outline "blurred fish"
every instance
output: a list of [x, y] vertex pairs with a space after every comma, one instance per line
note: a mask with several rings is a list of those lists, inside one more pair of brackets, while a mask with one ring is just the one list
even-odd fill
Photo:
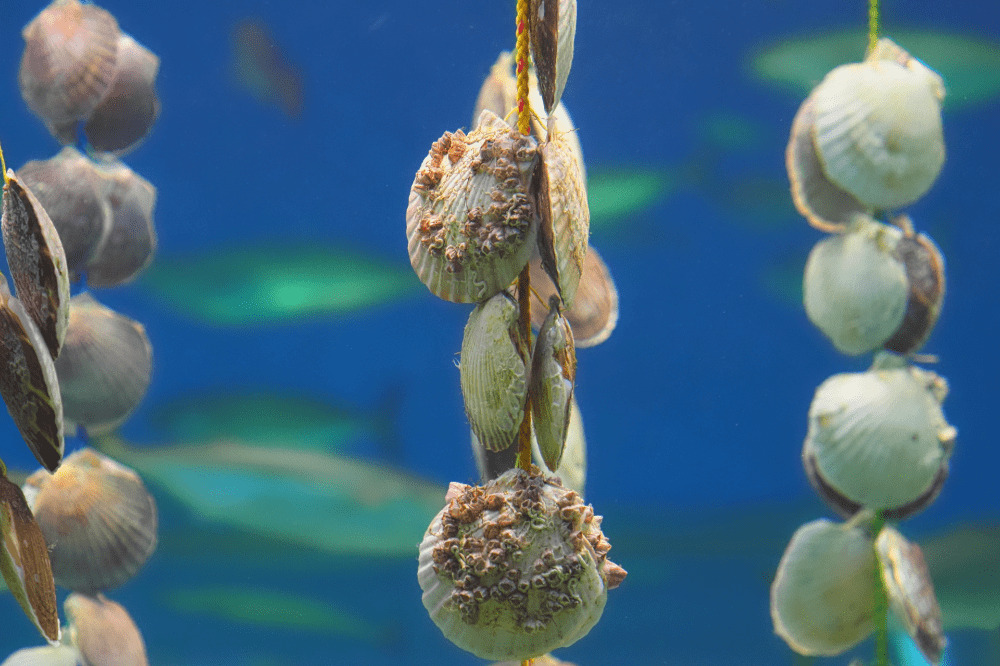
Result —
[[598, 231], [606, 230], [616, 223], [626, 218], [640, 214], [675, 191], [683, 180], [680, 172], [674, 170], [637, 167], [625, 168], [605, 168], [589, 168], [587, 180], [588, 200], [590, 213], [591, 229]]
[[149, 269], [141, 281], [177, 311], [208, 324], [219, 326], [242, 326], [293, 322], [306, 317], [342, 315], [422, 292], [423, 288], [408, 264], [364, 255], [346, 249], [313, 245], [274, 247], [268, 246], [233, 248], [191, 255], [161, 257]]
[[197, 443], [229, 439], [255, 445], [279, 444], [301, 449], [322, 450], [341, 449], [358, 440], [370, 437], [390, 446], [395, 442], [395, 419], [399, 401], [399, 391], [392, 388], [372, 410], [365, 410], [308, 396], [289, 393], [221, 389], [212, 392], [181, 396], [154, 408], [150, 420], [164, 440]]
[[248, 530], [271, 538], [331, 553], [411, 558], [426, 526], [443, 505], [446, 487], [364, 460], [314, 451], [248, 445], [234, 442], [135, 448], [111, 437], [96, 438], [93, 444], [117, 460], [137, 470], [148, 484], [170, 494], [201, 519]]
[[237, 83], [262, 103], [276, 105], [290, 118], [297, 119], [301, 116], [304, 98], [302, 74], [287, 59], [273, 38], [270, 29], [261, 20], [249, 18], [238, 22], [232, 29], [231, 40], [233, 70]]
[[780, 256], [766, 264], [759, 278], [759, 283], [764, 292], [786, 304], [801, 309], [803, 305], [803, 294], [802, 285], [805, 266], [809, 251], [808, 247], [798, 251], [793, 251]]
[[[953, 109], [982, 103], [1000, 95], [1000, 43], [975, 36], [923, 30], [890, 30], [883, 32], [943, 77], [946, 88], [945, 107]], [[844, 63], [861, 61], [868, 41], [866, 34], [859, 30], [846, 30], [786, 40], [752, 55], [752, 69], [760, 79], [774, 83], [802, 98], [833, 68]]]
[[758, 122], [737, 112], [724, 110], [717, 110], [707, 112], [699, 117], [696, 130], [704, 142], [712, 148], [725, 151], [747, 150], [761, 147], [765, 143], [765, 131]]
[[167, 605], [178, 612], [219, 618], [236, 623], [280, 629], [300, 630], [318, 634], [352, 638], [369, 642], [382, 642], [390, 637], [389, 629], [363, 619], [354, 613], [321, 600], [276, 590], [267, 590], [256, 587], [214, 586], [212, 587], [170, 589], [162, 595]]
[[920, 544], [929, 568], [941, 609], [944, 628], [971, 627], [996, 632], [1000, 625], [1000, 523], [964, 525], [927, 540]]

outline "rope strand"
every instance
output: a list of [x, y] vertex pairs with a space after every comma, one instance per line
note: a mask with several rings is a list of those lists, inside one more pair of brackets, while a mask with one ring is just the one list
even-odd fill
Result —
[[867, 53], [871, 53], [875, 49], [879, 36], [880, 22], [879, 11], [879, 0], [869, 0], [869, 7], [868, 11], [869, 25]]

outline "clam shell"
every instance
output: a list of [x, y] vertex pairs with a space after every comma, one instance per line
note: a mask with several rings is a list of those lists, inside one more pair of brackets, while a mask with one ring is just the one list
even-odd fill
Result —
[[514, 468], [481, 487], [452, 483], [446, 499], [447, 505], [432, 521], [419, 548], [418, 575], [425, 607], [446, 637], [460, 647], [484, 659], [527, 659], [573, 643], [585, 635], [601, 616], [611, 582], [605, 572], [616, 567], [605, 558], [610, 546], [600, 530], [600, 520], [575, 492], [563, 488], [556, 480]]
[[903, 216], [894, 222], [903, 228], [905, 235], [896, 246], [895, 255], [905, 268], [909, 289], [907, 308], [902, 322], [892, 337], [885, 342], [884, 348], [902, 354], [910, 353], [921, 347], [934, 328], [942, 306], [945, 290], [944, 257], [932, 240], [923, 234], [914, 234], [908, 217]]
[[538, 245], [543, 267], [556, 285], [564, 302], [572, 306], [583, 268], [589, 240], [589, 208], [582, 164], [570, 144], [559, 133], [553, 133], [539, 148], [539, 164], [535, 169], [532, 186], [540, 214]]
[[112, 219], [109, 205], [104, 195], [104, 187], [93, 163], [72, 146], [67, 146], [55, 157], [41, 161], [30, 161], [20, 168], [17, 173], [19, 179], [36, 197], [50, 218], [58, 234], [64, 249], [67, 267], [71, 279], [76, 279], [96, 250], [100, 241], [110, 228]]
[[22, 95], [29, 108], [47, 122], [58, 125], [86, 118], [108, 91], [115, 67], [119, 29], [115, 18], [107, 11], [95, 5], [82, 3], [77, 0], [56, 0], [31, 21], [22, 32], [26, 44], [20, 65], [19, 80]]
[[484, 110], [477, 128], [467, 136], [463, 132], [447, 133], [435, 143], [417, 173], [411, 190], [406, 218], [409, 256], [414, 270], [431, 292], [443, 299], [458, 302], [482, 302], [507, 287], [524, 267], [530, 257], [537, 233], [537, 214], [529, 194], [528, 185], [537, 160], [536, 142], [515, 132], [493, 113]]
[[771, 615], [775, 631], [796, 652], [803, 655], [838, 655], [865, 639], [873, 630], [873, 577], [875, 557], [870, 537], [860, 527], [850, 527], [821, 519], [803, 525], [795, 532], [781, 560], [771, 590]]
[[86, 448], [69, 455], [54, 475], [40, 469], [25, 481], [25, 493], [31, 497], [32, 509], [51, 549], [52, 572], [59, 584], [72, 590], [89, 594], [117, 587], [132, 578], [156, 548], [157, 539], [157, 511], [155, 502], [136, 473], [92, 449]]
[[484, 447], [491, 451], [500, 451], [510, 446], [516, 438], [523, 415], [527, 395], [530, 358], [529, 344], [522, 336], [518, 322], [519, 310], [516, 302], [504, 291], [473, 309], [465, 329], [461, 351], [460, 378], [466, 413], [473, 431]]
[[867, 217], [856, 217], [847, 233], [826, 238], [813, 247], [806, 264], [803, 282], [803, 301], [808, 318], [844, 353], [856, 355], [881, 347], [900, 327], [904, 320], [910, 291], [905, 264], [898, 258], [897, 249], [903, 237], [901, 229], [879, 223]]
[[65, 253], [57, 231], [42, 205], [30, 190], [25, 187], [12, 170], [8, 170], [3, 192], [2, 235], [8, 263], [19, 298], [37, 325], [52, 358], [58, 356], [68, 323], [69, 280]]
[[150, 382], [152, 366], [152, 350], [144, 328], [141, 324], [100, 304], [88, 292], [74, 297], [70, 302], [70, 322], [62, 353], [55, 363], [66, 420], [86, 427], [90, 433], [104, 432], [123, 422], [143, 398]]
[[0, 666], [78, 666], [80, 662], [79, 652], [72, 646], [60, 644], [21, 649], [13, 653], [4, 660]]
[[953, 449], [956, 432], [945, 420], [940, 406], [948, 390], [945, 381], [932, 372], [908, 365], [903, 358], [882, 351], [867, 372], [834, 375], [817, 389], [809, 411], [809, 427], [802, 454], [807, 475], [819, 494], [836, 510], [847, 517], [863, 507], [883, 512], [887, 519], [898, 520], [913, 514], [925, 507], [937, 496], [948, 473], [948, 460]]
[[546, 113], [551, 113], [559, 102], [572, 65], [575, 35], [577, 8], [576, 0], [530, 0], [528, 19], [530, 34], [530, 42], [534, 63], [537, 71], [539, 87]]
[[927, 566], [921, 550], [918, 545], [907, 541], [896, 529], [886, 525], [875, 540], [876, 553], [881, 566], [883, 579], [891, 606], [925, 657], [934, 665], [939, 663], [947, 642], [944, 634], [941, 613]]
[[93, 111], [83, 128], [87, 140], [94, 150], [121, 155], [131, 151], [147, 136], [160, 111], [160, 103], [154, 87], [159, 65], [159, 57], [126, 34], [119, 36], [117, 63], [114, 76], [108, 93]]
[[576, 371], [576, 357], [572, 331], [568, 322], [561, 312], [559, 298], [554, 295], [550, 301], [550, 311], [538, 334], [533, 351], [529, 391], [534, 419], [533, 423], [538, 447], [547, 469], [558, 470], [566, 442]]
[[[882, 45], [865, 62], [840, 66], [829, 73], [812, 93], [815, 113], [813, 132], [817, 153], [828, 179], [866, 206], [877, 209], [893, 209], [913, 202], [927, 191], [936, 178], [943, 164], [945, 154], [941, 120], [941, 105], [945, 91], [941, 78], [917, 60], [909, 57], [904, 65], [899, 63], [902, 50], [894, 46]], [[888, 52], [897, 57], [891, 59], [882, 59]]]
[[142, 636], [130, 615], [121, 605], [100, 595], [95, 597], [73, 592], [65, 599], [64, 606], [69, 626], [67, 633], [80, 654], [84, 666], [148, 666], [148, 660]]
[[153, 220], [153, 211], [156, 200], [156, 188], [119, 161], [98, 166], [112, 214], [112, 223], [94, 255], [87, 265], [87, 284], [92, 287], [108, 287], [130, 282], [152, 261], [157, 244], [157, 240]]
[[39, 330], [18, 299], [11, 296], [5, 279], [0, 276], [0, 365], [4, 370], [0, 375], [0, 392], [14, 421], [26, 443], [41, 465], [54, 471], [62, 459], [64, 445], [63, 434], [63, 413], [57, 378], [52, 358]]
[[0, 474], [0, 532], [2, 532], [3, 546], [0, 550], [0, 569], [8, 587], [28, 617], [51, 644], [59, 642], [60, 630], [55, 590], [46, 541], [29, 508], [20, 488], [6, 478], [6, 474]]

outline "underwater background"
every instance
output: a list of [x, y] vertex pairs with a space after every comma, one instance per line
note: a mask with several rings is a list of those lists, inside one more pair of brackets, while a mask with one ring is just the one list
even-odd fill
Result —
[[[161, 114], [148, 139], [125, 162], [158, 188], [155, 222], [159, 244], [153, 265], [131, 285], [100, 291], [101, 302], [143, 323], [154, 348], [154, 377], [145, 401], [119, 432], [139, 449], [232, 438], [311, 449], [347, 458], [363, 489], [287, 482], [235, 461], [225, 473], [208, 473], [188, 454], [167, 483], [145, 478], [160, 507], [160, 547], [137, 577], [109, 596], [126, 606], [143, 633], [152, 664], [482, 664], [448, 643], [426, 615], [416, 578], [416, 546], [449, 481], [476, 481], [455, 361], [469, 308], [441, 302], [423, 289], [407, 262], [403, 217], [413, 173], [441, 133], [469, 125], [477, 91], [498, 53], [513, 45], [513, 2], [128, 2], [104, 0], [120, 25], [158, 55]], [[580, 3], [573, 70], [563, 98], [579, 131], [591, 183], [592, 235], [618, 285], [621, 315], [609, 341], [581, 352], [576, 388], [589, 443], [586, 498], [602, 516], [614, 559], [630, 572], [590, 635], [556, 656], [580, 664], [803, 664], [772, 631], [768, 589], [786, 542], [802, 521], [832, 514], [810, 489], [799, 460], [808, 407], [816, 386], [833, 373], [864, 369], [869, 358], [845, 358], [808, 322], [801, 304], [801, 268], [819, 234], [795, 213], [788, 192], [783, 153], [793, 115], [806, 92], [768, 78], [758, 58], [780, 43], [848, 29], [858, 33], [854, 60], [863, 56], [867, 7], [860, 0]], [[953, 71], [898, 38], [931, 68], [960, 72], [967, 93], [945, 104], [946, 165], [930, 193], [909, 209], [917, 228], [934, 238], [946, 257], [948, 286], [941, 319], [923, 352], [940, 357], [933, 368], [951, 384], [944, 412], [960, 432], [948, 482], [936, 504], [903, 526], [904, 533], [961, 574], [938, 591], [944, 608], [971, 604], [983, 626], [951, 628], [949, 658], [956, 664], [1000, 664], [1000, 450], [997, 446], [1000, 196], [995, 164], [1000, 135], [1000, 8], [995, 3], [883, 0], [884, 32], [960, 34], [982, 46], [937, 52]], [[59, 147], [19, 98], [20, 29], [43, 7], [29, 0], [0, 0], [0, 138], [10, 167], [54, 155]], [[10, 596], [0, 602], [0, 656], [41, 641]], [[249, 25], [267, 33], [281, 52], [276, 73], [247, 67], [240, 28]], [[3, 459], [11, 469], [37, 466], [9, 418], [0, 419]], [[379, 511], [375, 488], [391, 475], [395, 512]], [[365, 540], [336, 538], [366, 521], [379, 524]], [[340, 294], [317, 302], [316, 287]], [[248, 298], [261, 312], [242, 317]], [[847, 655], [814, 663], [847, 664]], [[245, 294], [240, 285], [271, 285]], [[870, 657], [870, 641], [854, 653]]]

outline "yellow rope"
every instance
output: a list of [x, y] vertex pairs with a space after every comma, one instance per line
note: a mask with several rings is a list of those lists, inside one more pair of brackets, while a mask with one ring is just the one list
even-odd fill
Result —
[[530, 132], [530, 104], [528, 98], [529, 81], [528, 76], [529, 41], [528, 18], [529, 4], [528, 0], [518, 0], [517, 4], [515, 57], [516, 63], [517, 89], [518, 131], [526, 137]]
[[869, 0], [869, 9], [868, 13], [869, 21], [868, 46], [867, 52], [870, 53], [874, 51], [879, 37], [879, 0]]
[[2, 146], [0, 146], [0, 170], [2, 170], [2, 174], [4, 183], [4, 186], [8, 184], [7, 170], [2, 149]]

